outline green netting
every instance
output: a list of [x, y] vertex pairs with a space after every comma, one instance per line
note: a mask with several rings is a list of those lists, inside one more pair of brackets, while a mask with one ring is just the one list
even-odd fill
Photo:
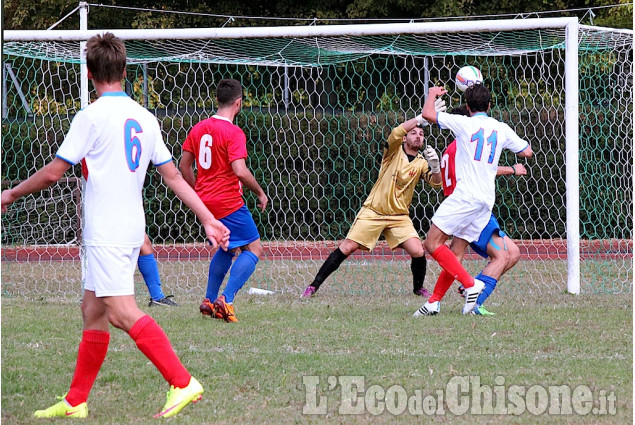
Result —
[[[270, 208], [263, 214], [256, 212], [254, 196], [246, 196], [272, 261], [257, 278], [274, 289], [302, 288], [338, 240], [343, 239], [378, 174], [381, 147], [392, 126], [420, 112], [427, 84], [444, 83], [449, 90], [448, 105], [458, 106], [463, 99], [452, 83], [455, 72], [466, 63], [480, 67], [493, 94], [492, 116], [508, 123], [530, 142], [536, 154], [528, 163], [529, 175], [524, 178], [499, 178], [495, 213], [510, 236], [518, 241], [525, 259], [517, 267], [517, 276], [532, 293], [559, 293], [566, 285], [566, 264], [564, 56], [562, 31], [519, 31], [507, 33], [450, 34], [320, 38], [311, 39], [132, 41], [126, 42], [131, 59], [125, 89], [159, 118], [166, 141], [176, 159], [181, 156], [181, 144], [192, 125], [214, 113], [214, 87], [221, 78], [237, 78], [244, 84], [244, 110], [237, 119], [249, 138], [249, 166], [270, 197]], [[580, 160], [580, 229], [582, 241], [582, 287], [585, 292], [632, 292], [633, 169], [632, 33], [581, 28], [579, 62]], [[5, 43], [2, 137], [2, 178], [5, 184], [25, 178], [52, 158], [80, 105], [78, 43]], [[79, 239], [79, 170], [78, 166], [71, 177], [49, 191], [29, 198], [2, 218], [3, 264], [21, 258], [7, 248], [35, 245], [74, 247]], [[207, 272], [204, 260], [184, 247], [202, 240], [199, 224], [151, 171], [145, 185], [148, 232], [155, 245], [183, 249], [175, 254], [157, 252], [165, 258], [187, 260], [164, 278], [168, 285], [200, 291]], [[385, 291], [402, 291], [410, 286], [406, 258], [401, 252], [391, 253], [381, 247], [373, 253], [361, 255], [332, 277], [334, 287], [349, 292], [359, 290], [361, 270], [387, 261], [373, 273]], [[422, 237], [443, 194], [426, 188], [417, 190], [411, 213]], [[440, 151], [447, 145], [450, 135], [431, 128], [426, 141]], [[49, 291], [57, 292], [69, 276], [52, 278]], [[483, 261], [469, 261], [468, 269], [477, 272]], [[15, 283], [12, 272], [2, 284], [5, 290]], [[47, 267], [31, 267], [48, 281]], [[428, 274], [425, 284], [431, 287], [437, 272]], [[517, 159], [505, 155], [500, 163], [510, 165]], [[38, 250], [43, 265], [49, 258]]]

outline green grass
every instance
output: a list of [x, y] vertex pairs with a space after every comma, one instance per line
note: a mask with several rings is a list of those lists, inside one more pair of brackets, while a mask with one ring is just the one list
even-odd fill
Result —
[[[412, 295], [330, 296], [327, 290], [308, 302], [299, 302], [294, 294], [253, 297], [241, 292], [237, 299], [236, 310], [240, 323], [230, 324], [200, 317], [197, 297], [189, 296], [180, 308], [145, 308], [145, 293], [137, 300], [163, 327], [185, 365], [207, 388], [201, 403], [188, 407], [176, 417], [179, 424], [225, 423], [230, 424], [292, 423], [485, 423], [566, 424], [633, 423], [633, 380], [632, 295], [565, 295], [521, 298], [503, 293], [493, 296], [488, 307], [498, 315], [491, 317], [462, 316], [459, 312], [461, 301], [456, 294], [449, 293], [438, 317], [411, 318], [423, 300]], [[444, 389], [453, 376], [479, 375], [481, 384], [494, 386], [496, 376], [503, 376], [505, 386], [585, 385], [596, 391], [615, 392], [617, 415], [560, 416], [523, 414], [518, 416], [474, 415], [453, 415], [413, 417], [406, 411], [400, 415], [342, 415], [337, 412], [342, 402], [341, 387], [328, 388], [328, 376], [364, 375], [366, 388], [377, 383], [386, 390], [395, 383], [403, 387], [409, 396], [419, 389], [424, 396]], [[44, 408], [69, 389], [81, 330], [79, 303], [62, 299], [41, 301], [2, 297], [2, 424], [44, 423], [30, 419], [33, 411]], [[167, 386], [160, 375], [123, 332], [113, 328], [108, 355], [92, 391], [89, 402], [90, 424], [153, 423], [152, 416], [163, 406]], [[319, 375], [321, 382], [317, 396], [327, 396], [327, 415], [311, 416], [302, 413], [306, 398], [303, 375]]]

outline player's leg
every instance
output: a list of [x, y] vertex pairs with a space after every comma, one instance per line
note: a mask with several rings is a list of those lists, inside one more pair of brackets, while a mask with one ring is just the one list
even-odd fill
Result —
[[217, 299], [220, 287], [224, 279], [232, 264], [235, 253], [238, 249], [234, 249], [225, 251], [222, 248], [217, 250], [212, 259], [209, 266], [208, 279], [205, 298], [199, 308], [200, 312], [204, 315], [208, 315], [213, 317], [222, 318], [221, 314], [216, 317], [213, 301]]
[[146, 314], [138, 308], [134, 295], [103, 296], [103, 301], [106, 307], [109, 322], [114, 326], [127, 332], [139, 349], [155, 366], [170, 386], [166, 403], [161, 411], [154, 417], [165, 417], [175, 415], [184, 407], [191, 402], [196, 402], [200, 400], [203, 389], [199, 382], [191, 376], [174, 351], [167, 336], [161, 327], [156, 323], [152, 317]]
[[366, 208], [362, 208], [358, 213], [345, 239], [338, 248], [333, 251], [325, 261], [316, 275], [313, 281], [304, 291], [300, 298], [311, 298], [315, 293], [329, 276], [338, 269], [342, 262], [358, 249], [372, 250], [377, 242], [386, 224], [383, 217]]
[[82, 301], [82, 312], [84, 323], [82, 338], [79, 345], [75, 369], [69, 391], [61, 401], [46, 409], [35, 411], [34, 416], [40, 418], [60, 417], [83, 418], [88, 416], [87, 400], [98, 373], [107, 353], [110, 337], [108, 319], [104, 305], [95, 295], [94, 291], [86, 289]]
[[[493, 236], [489, 244], [488, 242], [487, 252], [492, 260], [486, 267], [477, 278], [485, 282], [485, 287], [477, 301], [477, 313], [485, 315], [493, 314], [483, 307], [485, 300], [491, 295], [502, 275], [514, 266], [518, 261], [520, 257], [520, 251], [518, 247], [508, 236], [502, 232]], [[495, 262], [494, 266], [490, 265]]]
[[[238, 210], [220, 220], [230, 231], [229, 250], [236, 251], [240, 247], [240, 253], [229, 269], [229, 276], [227, 284], [221, 296], [217, 297], [213, 303], [214, 314], [217, 318], [221, 318], [228, 322], [237, 322], [233, 304], [236, 293], [241, 289], [252, 274], [263, 253], [263, 249], [258, 230], [252, 216], [247, 207], [243, 206]], [[214, 272], [210, 267], [210, 275]], [[221, 270], [225, 271], [225, 264]]]
[[[441, 301], [451, 286], [455, 279], [454, 276], [445, 270], [442, 270], [439, 276], [432, 296], [428, 302]], [[462, 263], [463, 258], [465, 253], [465, 249], [461, 245], [458, 238], [456, 243], [454, 238], [450, 245], [450, 250], [452, 251], [459, 262]]]
[[433, 223], [432, 223], [424, 244], [425, 248], [438, 263], [445, 270], [457, 280], [463, 284], [465, 288], [471, 288], [474, 284], [474, 279], [463, 267], [457, 258], [455, 252], [464, 253], [469, 243], [461, 238], [456, 237], [453, 239], [454, 251], [445, 245], [449, 235], [445, 233]]
[[[442, 269], [433, 290], [432, 294], [424, 304], [414, 314], [414, 316], [429, 315], [434, 315], [440, 313], [440, 302], [448, 291], [455, 279], [453, 275], [446, 270]], [[466, 249], [462, 246], [461, 240], [454, 238], [450, 245], [450, 249], [454, 254], [458, 261], [461, 263]]]
[[301, 298], [309, 298], [315, 294], [315, 293], [329, 276], [338, 269], [342, 262], [358, 249], [361, 246], [356, 242], [346, 238], [340, 245], [340, 246], [333, 251], [321, 266], [313, 281], [305, 290], [301, 296]]
[[477, 300], [477, 305], [474, 312], [481, 315], [494, 315], [490, 312], [483, 306], [485, 301], [491, 294], [497, 286], [497, 283], [505, 269], [509, 261], [509, 254], [507, 250], [507, 246], [503, 238], [497, 233], [493, 233], [487, 245], [487, 254], [490, 258], [490, 262], [486, 266], [476, 278], [485, 283], [484, 288]]
[[144, 243], [140, 249], [140, 252], [137, 264], [138, 268], [144, 279], [146, 285], [150, 294], [150, 299], [149, 306], [157, 306], [161, 305], [166, 306], [179, 306], [176, 302], [173, 301], [173, 295], [165, 296], [162, 290], [162, 286], [158, 267], [151, 242], [147, 234], [144, 237]]
[[502, 274], [504, 274], [512, 268], [517, 264], [520, 258], [520, 249], [516, 243], [506, 235], [503, 238], [509, 257], [508, 262]]
[[260, 239], [240, 248], [241, 252], [237, 257], [230, 270], [229, 278], [226, 286], [221, 296], [214, 301], [214, 308], [217, 316], [228, 322], [237, 322], [233, 304], [236, 293], [241, 289], [249, 278], [253, 273], [259, 260], [263, 253], [263, 249]]
[[392, 244], [398, 241], [398, 246], [405, 250], [411, 256], [411, 270], [413, 278], [413, 294], [427, 298], [432, 294], [428, 290], [424, 288], [424, 283], [427, 265], [427, 261], [425, 257], [425, 251], [412, 222], [409, 217], [403, 217], [402, 221], [395, 218], [398, 223], [397, 225], [388, 227], [384, 230], [384, 235], [390, 247], [394, 249]]
[[[93, 268], [92, 276], [96, 278], [94, 282], [96, 297], [100, 298], [105, 308], [109, 323], [127, 332], [140, 350], [155, 366], [170, 386], [166, 404], [158, 416], [171, 416], [177, 414], [185, 405], [199, 400], [203, 391], [202, 387], [187, 371], [174, 351], [164, 331], [153, 319], [138, 308], [134, 295], [134, 285], [133, 276], [139, 253], [139, 248], [88, 247], [93, 249], [98, 260]], [[91, 257], [89, 253], [88, 258], [90, 270]]]

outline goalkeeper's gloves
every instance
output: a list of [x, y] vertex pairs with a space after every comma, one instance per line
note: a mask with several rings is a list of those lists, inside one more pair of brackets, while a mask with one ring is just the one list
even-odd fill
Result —
[[437, 113], [441, 112], [445, 112], [447, 109], [446, 102], [440, 97], [438, 97], [435, 101], [435, 110]]
[[[438, 114], [440, 112], [444, 112], [447, 110], [446, 101], [439, 97], [435, 101], [435, 110]], [[420, 115], [419, 114], [416, 118], [418, 125], [419, 126], [423, 128], [429, 125], [428, 121], [427, 121]]]
[[434, 149], [429, 145], [424, 149], [423, 154], [427, 161], [431, 171], [433, 174], [440, 173], [440, 163], [438, 155]]

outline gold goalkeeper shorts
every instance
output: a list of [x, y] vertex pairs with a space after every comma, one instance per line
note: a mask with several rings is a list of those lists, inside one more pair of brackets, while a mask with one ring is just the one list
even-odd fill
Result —
[[396, 249], [399, 245], [411, 238], [419, 238], [409, 215], [381, 215], [366, 207], [362, 207], [356, 217], [346, 238], [359, 244], [361, 249], [372, 250], [375, 246], [382, 234], [392, 250]]

